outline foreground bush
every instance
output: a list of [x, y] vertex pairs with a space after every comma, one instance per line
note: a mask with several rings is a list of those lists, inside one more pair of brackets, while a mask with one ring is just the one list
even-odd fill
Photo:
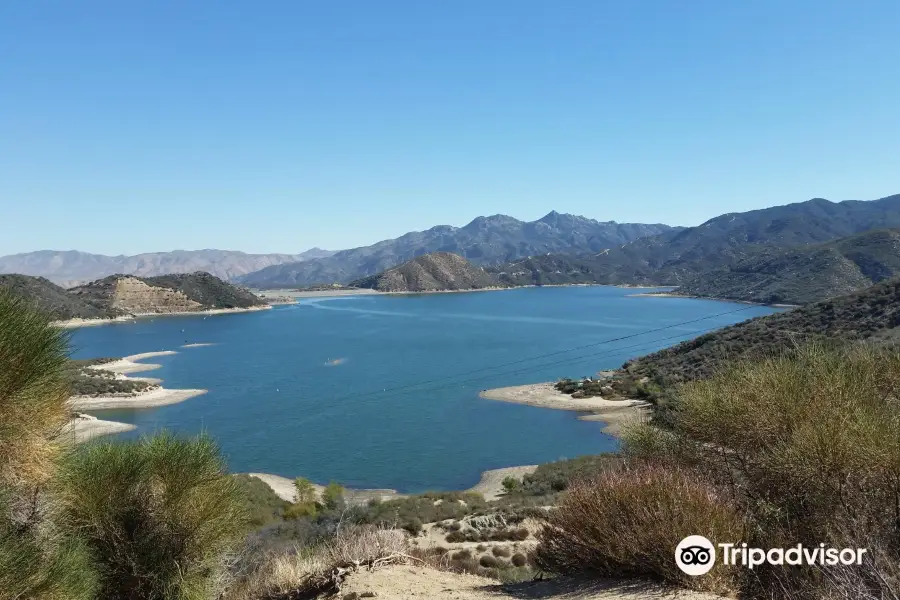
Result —
[[[579, 556], [587, 557], [580, 566], [611, 574], [617, 566], [627, 572], [685, 584], [670, 555], [683, 534], [703, 532], [716, 523], [714, 507], [705, 506], [702, 498], [728, 498], [728, 509], [744, 525], [744, 535], [734, 532], [719, 539], [766, 549], [797, 545], [868, 548], [869, 553], [860, 567], [782, 567], [765, 565], [732, 580], [746, 597], [783, 598], [900, 598], [900, 355], [890, 349], [858, 345], [844, 348], [805, 347], [769, 360], [736, 364], [711, 379], [689, 383], [679, 389], [665, 429], [644, 424], [626, 433], [625, 452], [632, 470], [599, 478], [594, 486], [576, 485], [544, 530], [538, 555], [546, 568], [564, 572], [579, 570]], [[693, 581], [710, 589], [729, 588], [707, 575]], [[658, 542], [664, 565], [647, 548]]]
[[50, 325], [49, 318], [22, 299], [0, 289], [0, 417], [0, 486], [10, 490], [14, 488], [20, 489], [38, 485], [50, 477], [54, 469], [53, 460], [58, 450], [55, 440], [70, 414], [66, 406], [69, 390], [64, 374], [68, 359], [68, 334]]
[[66, 462], [60, 476], [59, 495], [67, 522], [85, 539], [100, 568], [102, 597], [106, 599], [143, 599], [190, 600], [210, 597], [221, 584], [227, 554], [246, 531], [247, 516], [242, 492], [235, 480], [227, 474], [217, 447], [209, 438], [179, 439], [166, 433], [134, 443], [104, 443], [85, 447]]
[[703, 535], [712, 540], [743, 540], [744, 527], [741, 516], [732, 509], [729, 500], [698, 478], [684, 471], [651, 465], [645, 465], [629, 470], [609, 471], [593, 479], [581, 481], [571, 486], [558, 508], [550, 513], [545, 526], [538, 534], [539, 545], [535, 557], [537, 565], [544, 570], [568, 574], [593, 574], [605, 577], [635, 577], [661, 579], [700, 589], [722, 593], [735, 591], [738, 586], [735, 572], [720, 565], [704, 578], [692, 578], [683, 574], [674, 563], [674, 549], [684, 537], [694, 534]]
[[50, 326], [49, 319], [22, 299], [0, 290], [0, 598], [49, 598], [63, 600], [87, 600], [96, 597], [97, 579], [91, 556], [82, 543], [62, 529], [44, 487], [55, 471], [55, 460], [59, 451], [58, 436], [70, 413], [64, 405], [69, 395], [64, 373], [67, 362], [68, 338], [66, 333]]

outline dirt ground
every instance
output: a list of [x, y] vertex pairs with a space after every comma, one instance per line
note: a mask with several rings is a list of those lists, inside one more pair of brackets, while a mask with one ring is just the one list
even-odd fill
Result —
[[451, 573], [420, 566], [398, 565], [370, 571], [361, 571], [350, 576], [337, 597], [369, 597], [362, 594], [373, 593], [379, 600], [494, 600], [517, 599], [600, 600], [658, 600], [667, 599], [690, 600], [720, 600], [721, 597], [645, 583], [626, 583], [618, 582], [585, 584], [569, 580], [552, 580], [503, 585], [492, 580], [476, 576]]

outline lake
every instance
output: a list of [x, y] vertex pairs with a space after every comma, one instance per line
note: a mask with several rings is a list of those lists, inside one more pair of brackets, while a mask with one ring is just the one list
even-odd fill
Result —
[[[578, 421], [575, 413], [510, 404], [478, 398], [481, 389], [590, 375], [599, 370], [619, 367], [626, 360], [738, 321], [775, 312], [771, 308], [697, 299], [633, 297], [637, 290], [608, 287], [521, 288], [494, 292], [316, 298], [262, 312], [229, 315], [160, 317], [123, 324], [83, 328], [72, 334], [76, 358], [118, 356], [172, 349], [179, 353], [147, 360], [163, 367], [140, 375], [162, 378], [167, 388], [206, 388], [209, 393], [178, 404], [152, 409], [96, 412], [99, 417], [136, 424], [138, 431], [120, 436], [128, 438], [162, 429], [191, 434], [204, 431], [217, 438], [233, 472], [271, 472], [288, 477], [303, 476], [322, 483], [334, 480], [353, 488], [393, 488], [403, 492], [464, 489], [477, 483], [482, 470], [543, 462], [616, 449], [617, 441], [601, 432], [601, 423]], [[211, 343], [206, 347], [180, 348], [187, 343]]]

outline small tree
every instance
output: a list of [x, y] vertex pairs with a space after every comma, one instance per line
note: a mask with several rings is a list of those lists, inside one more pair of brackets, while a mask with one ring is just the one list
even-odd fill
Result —
[[335, 482], [330, 482], [323, 491], [322, 496], [322, 501], [326, 509], [331, 510], [336, 510], [344, 507], [344, 487]]
[[301, 477], [297, 477], [294, 482], [296, 497], [295, 502], [298, 504], [310, 504], [316, 502], [316, 492], [314, 484], [306, 478]]

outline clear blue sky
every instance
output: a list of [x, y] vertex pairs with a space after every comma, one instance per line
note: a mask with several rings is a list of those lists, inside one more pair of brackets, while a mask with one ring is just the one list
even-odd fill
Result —
[[231, 1], [13, 0], [0, 4], [0, 204], [5, 215], [0, 255], [53, 247], [111, 254], [212, 247], [261, 252], [353, 247], [437, 224], [463, 225], [477, 215], [503, 213], [531, 221], [553, 209], [598, 219], [694, 225], [718, 214], [816, 198], [870, 199], [900, 192], [900, 3], [896, 0], [663, 0]]

